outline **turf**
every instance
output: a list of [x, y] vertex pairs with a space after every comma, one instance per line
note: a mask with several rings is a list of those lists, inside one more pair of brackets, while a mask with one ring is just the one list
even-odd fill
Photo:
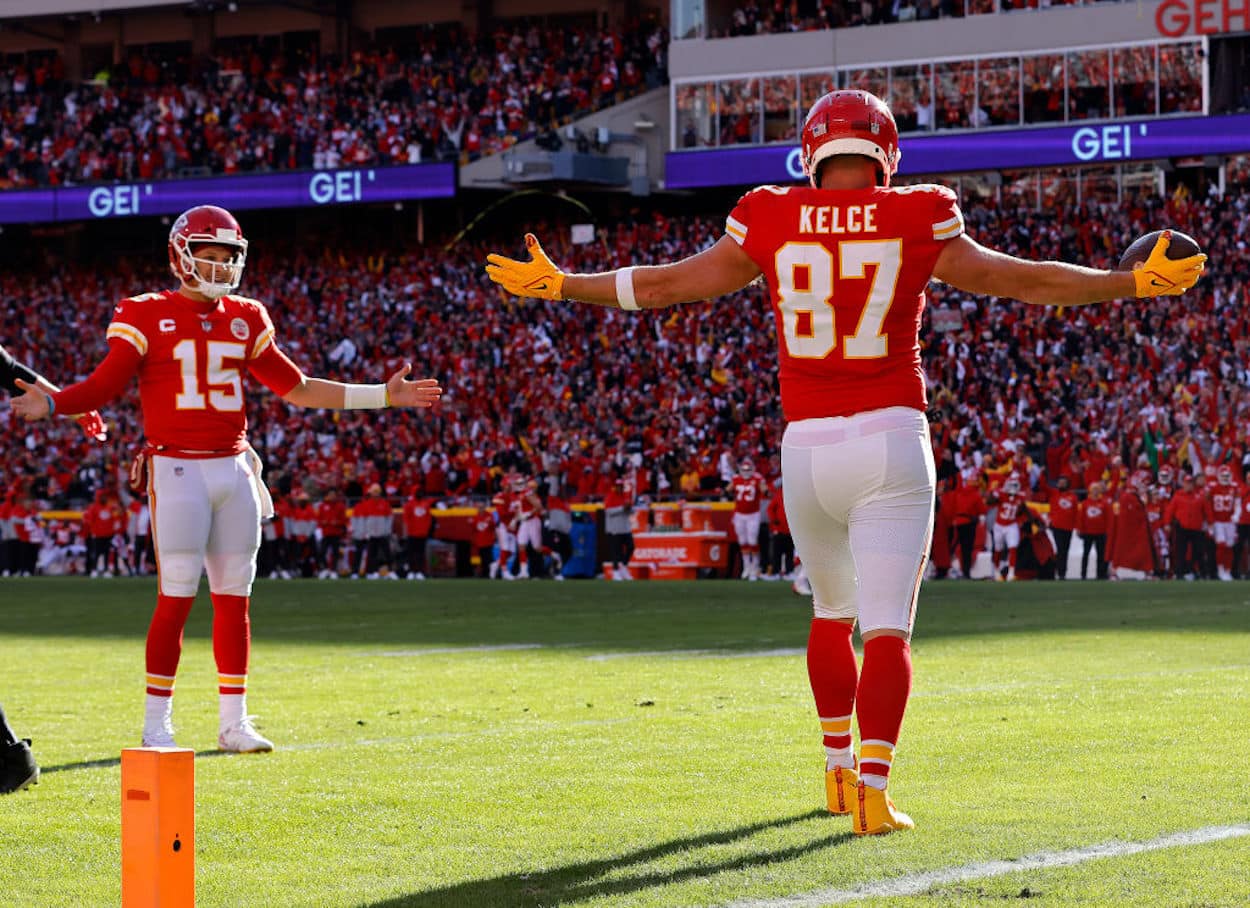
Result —
[[[280, 749], [266, 756], [215, 755], [216, 710], [207, 596], [193, 610], [177, 690], [175, 718], [181, 744], [197, 749], [197, 885], [199, 906], [686, 906], [743, 903], [855, 886], [924, 871], [1250, 821], [1250, 780], [1244, 753], [1250, 721], [1250, 590], [1240, 584], [928, 584], [924, 590], [914, 646], [917, 684], [895, 765], [894, 795], [920, 826], [915, 833], [856, 841], [846, 820], [822, 814], [821, 750], [802, 657], [809, 610], [781, 584], [431, 581], [426, 583], [296, 582], [258, 584], [253, 609], [254, 642], [249, 705]], [[0, 580], [0, 697], [19, 733], [32, 736], [46, 775], [34, 789], [0, 801], [0, 905], [105, 907], [119, 903], [119, 750], [136, 744], [141, 723], [143, 638], [153, 599], [152, 581]], [[1250, 837], [932, 887], [924, 895], [864, 901], [873, 905], [973, 905], [1025, 898], [1049, 905], [1250, 905]]]

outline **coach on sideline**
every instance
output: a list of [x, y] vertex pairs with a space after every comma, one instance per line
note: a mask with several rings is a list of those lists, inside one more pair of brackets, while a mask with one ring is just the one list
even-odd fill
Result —
[[[0, 705], [0, 794], [7, 794], [23, 789], [38, 781], [39, 768], [31, 752], [29, 739], [19, 740], [8, 723]], [[21, 393], [15, 382], [18, 377], [27, 382], [36, 384], [45, 391], [55, 391], [59, 389], [25, 365], [18, 362], [0, 344], [0, 387], [10, 394]], [[106, 437], [105, 425], [97, 411], [77, 418], [88, 436], [101, 441]]]

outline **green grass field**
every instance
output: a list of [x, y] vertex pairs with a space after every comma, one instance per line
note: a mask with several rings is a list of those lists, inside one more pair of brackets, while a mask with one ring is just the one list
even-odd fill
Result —
[[[979, 905], [1024, 898], [1046, 905], [1250, 906], [1250, 836], [1067, 861], [1068, 865], [927, 879], [918, 874], [1227, 826], [1250, 828], [1250, 587], [1242, 584], [927, 584], [914, 641], [916, 688], [895, 763], [894, 797], [919, 823], [916, 832], [862, 841], [851, 837], [849, 820], [823, 814], [822, 753], [802, 656], [810, 610], [782, 584], [717, 583], [265, 582], [255, 590], [249, 706], [279, 749], [269, 755], [215, 755], [216, 705], [207, 595], [201, 595], [188, 629], [174, 713], [180, 744], [197, 749], [197, 904], [253, 908], [300, 906], [813, 906], [839, 902], [857, 888], [870, 905]], [[19, 733], [31, 736], [45, 773], [38, 787], [0, 801], [0, 906], [93, 908], [119, 903], [119, 750], [138, 743], [142, 712], [143, 639], [154, 596], [153, 581], [0, 580], [0, 699]]]

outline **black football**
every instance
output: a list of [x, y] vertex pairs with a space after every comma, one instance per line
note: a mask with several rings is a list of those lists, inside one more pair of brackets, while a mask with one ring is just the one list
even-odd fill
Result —
[[[1146, 261], [1163, 231], [1159, 230], [1148, 233], [1132, 243], [1120, 258], [1118, 266], [1119, 270], [1131, 270], [1136, 264]], [[1166, 254], [1168, 259], [1176, 260], [1188, 257], [1202, 252], [1200, 245], [1191, 237], [1176, 230], [1171, 230], [1171, 240]]]

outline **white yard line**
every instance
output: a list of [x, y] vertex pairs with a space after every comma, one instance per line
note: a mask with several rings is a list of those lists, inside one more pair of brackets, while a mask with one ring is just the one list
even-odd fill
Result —
[[604, 661], [628, 658], [650, 658], [654, 657], [679, 659], [696, 658], [742, 658], [791, 657], [805, 654], [805, 648], [778, 648], [762, 650], [731, 650], [709, 649], [639, 651], [627, 651], [591, 654], [585, 658], [590, 661]]
[[549, 645], [536, 643], [519, 643], [517, 644], [452, 646], [446, 647], [361, 653], [365, 656], [396, 657], [419, 657], [437, 655], [499, 652], [533, 650], [556, 648]]
[[997, 860], [905, 875], [845, 889], [827, 888], [794, 895], [771, 898], [735, 900], [724, 908], [815, 908], [873, 898], [919, 895], [938, 885], [967, 882], [1019, 872], [1071, 866], [1098, 859], [1122, 857], [1162, 849], [1197, 845], [1250, 835], [1250, 823], [1235, 825], [1210, 827], [1167, 835], [1143, 842], [1111, 842], [1063, 851], [1038, 853], [1013, 860]]

